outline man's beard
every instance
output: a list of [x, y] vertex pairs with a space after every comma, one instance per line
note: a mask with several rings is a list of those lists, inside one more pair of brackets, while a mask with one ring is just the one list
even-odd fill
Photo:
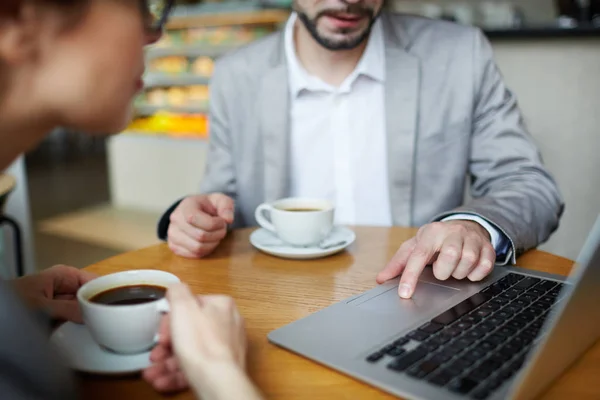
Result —
[[[370, 35], [372, 27], [379, 15], [374, 13], [374, 10], [366, 8], [361, 5], [349, 5], [345, 10], [327, 10], [320, 13], [314, 18], [310, 19], [307, 14], [300, 10], [296, 10], [299, 18], [316, 42], [325, 48], [332, 51], [345, 50], [350, 50], [355, 48], [362, 44]], [[338, 40], [325, 37], [318, 32], [317, 24], [319, 19], [324, 16], [331, 15], [335, 15], [335, 12], [340, 12], [359, 15], [369, 18], [369, 25], [360, 35], [346, 39]], [[337, 33], [345, 34], [351, 32], [351, 29], [341, 29]]]

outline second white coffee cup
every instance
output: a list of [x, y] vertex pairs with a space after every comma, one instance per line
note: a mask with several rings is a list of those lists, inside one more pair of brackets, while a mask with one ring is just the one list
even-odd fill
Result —
[[262, 204], [256, 209], [255, 217], [259, 225], [275, 234], [283, 241], [296, 246], [310, 246], [320, 244], [332, 231], [334, 220], [334, 207], [332, 203], [326, 200], [302, 198], [288, 198]]

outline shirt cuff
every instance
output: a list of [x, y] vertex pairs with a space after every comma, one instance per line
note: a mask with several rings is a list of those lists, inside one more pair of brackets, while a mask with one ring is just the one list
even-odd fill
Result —
[[467, 220], [475, 222], [479, 224], [484, 227], [489, 234], [491, 243], [495, 250], [497, 257], [499, 258], [507, 254], [511, 247], [510, 240], [506, 236], [484, 219], [475, 215], [465, 214], [454, 214], [441, 220], [443, 221], [458, 220]]

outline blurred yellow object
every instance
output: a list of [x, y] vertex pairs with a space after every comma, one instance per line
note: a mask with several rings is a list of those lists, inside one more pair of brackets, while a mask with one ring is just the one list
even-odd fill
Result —
[[170, 136], [187, 137], [195, 137], [206, 138], [208, 135], [208, 124], [207, 117], [203, 115], [174, 114], [165, 112], [160, 112], [150, 117], [145, 117], [136, 119], [130, 123], [127, 130], [146, 134], [161, 134]]
[[187, 104], [188, 92], [187, 88], [183, 87], [172, 87], [167, 90], [168, 94], [167, 95], [169, 105], [174, 106], [183, 106]]
[[189, 64], [187, 58], [183, 56], [168, 56], [151, 60], [149, 63], [149, 67], [150, 71], [155, 72], [171, 74], [178, 74], [187, 72]]
[[146, 91], [146, 101], [149, 105], [156, 106], [164, 106], [168, 105], [168, 100], [167, 91], [162, 88], [154, 88]]
[[194, 85], [188, 87], [188, 99], [189, 103], [194, 104], [204, 104], [208, 102], [209, 96], [209, 87], [206, 85]]
[[214, 68], [214, 61], [209, 57], [202, 56], [197, 58], [192, 64], [191, 69], [193, 73], [201, 76], [208, 77], [212, 76]]

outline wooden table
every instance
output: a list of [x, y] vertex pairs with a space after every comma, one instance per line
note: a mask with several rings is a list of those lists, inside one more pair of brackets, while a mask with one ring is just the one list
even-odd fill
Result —
[[[358, 228], [356, 242], [346, 252], [324, 259], [312, 261], [293, 261], [274, 258], [258, 252], [248, 243], [251, 230], [235, 231], [214, 255], [204, 260], [186, 260], [173, 255], [166, 245], [160, 245], [118, 256], [89, 267], [89, 271], [104, 274], [130, 269], [160, 269], [176, 274], [199, 294], [224, 293], [233, 296], [246, 320], [250, 346], [248, 363], [250, 374], [267, 398], [288, 399], [393, 399], [391, 395], [272, 345], [267, 340], [268, 332], [350, 296], [374, 287], [376, 274], [387, 262], [402, 242], [414, 235], [415, 229]], [[543, 399], [600, 399], [600, 344], [598, 344], [554, 385], [545, 395]], [[162, 398], [138, 377], [120, 379], [85, 376], [81, 378], [83, 399], [142, 399], [146, 400]], [[553, 273], [568, 274], [573, 262], [563, 258], [539, 251], [531, 251], [519, 259], [520, 266]], [[169, 398], [192, 399], [193, 395], [189, 391]]]

